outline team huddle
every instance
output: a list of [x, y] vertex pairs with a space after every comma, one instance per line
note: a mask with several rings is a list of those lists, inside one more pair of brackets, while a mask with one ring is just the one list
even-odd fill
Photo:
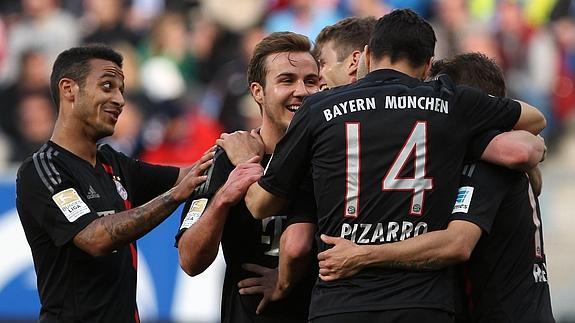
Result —
[[545, 119], [533, 105], [507, 98], [503, 73], [491, 59], [475, 52], [433, 62], [436, 35], [429, 24], [411, 10], [403, 9], [375, 18], [347, 18], [322, 30], [313, 45], [306, 36], [290, 32], [273, 32], [258, 43], [248, 64], [247, 76], [250, 93], [260, 109], [262, 120], [260, 128], [221, 135], [216, 146], [189, 168], [151, 165], [128, 157], [97, 141], [112, 134], [125, 101], [122, 57], [107, 46], [74, 47], [60, 54], [53, 67], [50, 86], [59, 114], [51, 139], [19, 168], [17, 183], [17, 209], [32, 251], [41, 303], [39, 322], [139, 322], [136, 294], [137, 254], [136, 240], [157, 226], [181, 204], [185, 203], [175, 240], [181, 268], [191, 277], [202, 273], [215, 259], [221, 244], [226, 264], [221, 306], [221, 322], [553, 322], [538, 196], [543, 182], [537, 165], [545, 158], [545, 144], [538, 134], [545, 126]]

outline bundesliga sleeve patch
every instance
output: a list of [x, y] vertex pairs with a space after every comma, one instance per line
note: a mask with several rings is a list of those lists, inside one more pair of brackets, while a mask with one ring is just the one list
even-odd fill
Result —
[[52, 196], [53, 201], [55, 202], [65, 216], [69, 222], [73, 222], [82, 216], [86, 214], [90, 213], [90, 209], [86, 204], [80, 197], [77, 192], [74, 188], [70, 188], [56, 194]]
[[460, 187], [457, 196], [455, 204], [452, 213], [468, 213], [469, 208], [471, 201], [474, 189], [474, 187], [466, 186], [462, 187]]
[[190, 208], [180, 227], [180, 230], [189, 228], [196, 222], [197, 222], [202, 215], [208, 203], [208, 198], [202, 198], [198, 199], [192, 201]]

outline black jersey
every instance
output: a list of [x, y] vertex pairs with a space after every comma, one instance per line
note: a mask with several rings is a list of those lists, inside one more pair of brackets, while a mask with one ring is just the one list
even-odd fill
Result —
[[96, 167], [65, 149], [50, 141], [20, 166], [17, 179], [17, 208], [33, 257], [41, 303], [40, 322], [139, 322], [136, 304], [137, 252], [135, 242], [122, 247], [107, 256], [94, 257], [75, 246], [72, 239], [90, 223], [99, 217], [110, 215], [142, 204], [172, 187], [178, 176], [178, 168], [151, 165], [129, 158], [106, 145], [98, 147]]
[[[256, 275], [241, 268], [242, 264], [252, 263], [271, 268], [278, 267], [279, 243], [281, 235], [288, 224], [294, 222], [309, 222], [301, 219], [308, 218], [308, 214], [315, 214], [315, 204], [311, 192], [300, 191], [297, 203], [293, 203], [285, 215], [274, 216], [263, 220], [255, 220], [243, 201], [231, 208], [225, 224], [221, 243], [226, 264], [224, 283], [222, 294], [221, 317], [221, 322], [307, 322], [308, 310], [312, 286], [317, 276], [317, 268], [315, 268], [315, 274], [296, 286], [286, 299], [270, 303], [261, 315], [256, 315], [256, 309], [261, 299], [261, 295], [240, 295], [237, 285], [239, 281]], [[184, 207], [180, 229], [176, 238], [176, 246], [179, 238], [187, 228], [191, 227], [201, 216], [215, 193], [226, 181], [234, 167], [223, 150], [219, 147], [214, 157], [214, 163], [208, 170], [208, 180], [197, 189]], [[269, 159], [268, 155], [261, 162], [265, 165]]]
[[523, 173], [513, 171], [486, 163], [468, 164], [464, 168], [459, 191], [451, 219], [470, 221], [482, 228], [484, 234], [473, 251], [467, 269], [471, 290], [471, 317], [478, 322], [526, 322], [541, 323], [554, 322], [551, 306], [539, 204], [531, 189], [527, 176]]
[[[393, 70], [377, 70], [355, 83], [308, 97], [295, 115], [286, 134], [278, 144], [273, 157], [259, 184], [272, 194], [290, 198], [301, 177], [301, 170], [311, 167], [318, 214], [318, 232], [343, 237], [359, 244], [378, 244], [402, 240], [433, 230], [445, 229], [455, 197], [466, 146], [472, 137], [489, 129], [507, 130], [513, 127], [520, 115], [520, 105], [513, 100], [492, 97], [470, 87], [457, 87], [445, 76], [431, 82], [423, 82]], [[318, 281], [312, 295], [310, 317], [356, 311], [384, 310], [413, 307], [436, 308], [448, 311], [453, 311], [453, 290], [449, 272], [445, 270], [429, 272], [412, 272], [371, 268], [362, 271], [353, 277], [332, 282]], [[320, 252], [327, 247], [318, 240]]]

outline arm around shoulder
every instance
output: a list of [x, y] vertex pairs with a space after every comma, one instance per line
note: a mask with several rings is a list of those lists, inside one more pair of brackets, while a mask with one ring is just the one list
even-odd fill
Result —
[[535, 135], [539, 134], [546, 126], [546, 120], [542, 113], [536, 108], [522, 101], [516, 100], [521, 106], [521, 114], [517, 122], [514, 127], [514, 129], [519, 130], [525, 130]]
[[498, 135], [493, 138], [484, 151], [481, 157], [482, 160], [495, 164], [507, 167], [511, 169], [525, 170], [526, 171], [534, 167], [543, 159], [545, 152], [545, 144], [543, 139], [524, 130], [514, 130], [516, 131], [505, 132]]
[[406, 270], [436, 270], [468, 260], [477, 242], [481, 236], [482, 231], [477, 225], [466, 221], [455, 220], [450, 222], [448, 229], [435, 231], [424, 234], [398, 242], [378, 245], [357, 245], [350, 241], [341, 238], [322, 236], [322, 241], [335, 246], [318, 255], [321, 279], [327, 281], [348, 277], [354, 275], [364, 268], [373, 267]]

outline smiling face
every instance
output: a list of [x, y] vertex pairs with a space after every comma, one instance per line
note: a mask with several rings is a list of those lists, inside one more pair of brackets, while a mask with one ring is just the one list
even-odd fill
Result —
[[266, 57], [266, 65], [265, 88], [256, 83], [252, 84], [252, 90], [257, 102], [262, 106], [263, 124], [269, 124], [282, 132], [286, 130], [295, 112], [302, 104], [303, 98], [318, 91], [319, 89], [319, 83], [318, 66], [312, 55], [308, 52], [282, 52], [272, 54]]
[[79, 119], [86, 134], [91, 137], [97, 140], [113, 134], [116, 123], [125, 103], [124, 96], [124, 77], [121, 68], [113, 62], [101, 59], [92, 59], [90, 62], [90, 71], [85, 80], [83, 86], [79, 88], [74, 105], [74, 114]]

